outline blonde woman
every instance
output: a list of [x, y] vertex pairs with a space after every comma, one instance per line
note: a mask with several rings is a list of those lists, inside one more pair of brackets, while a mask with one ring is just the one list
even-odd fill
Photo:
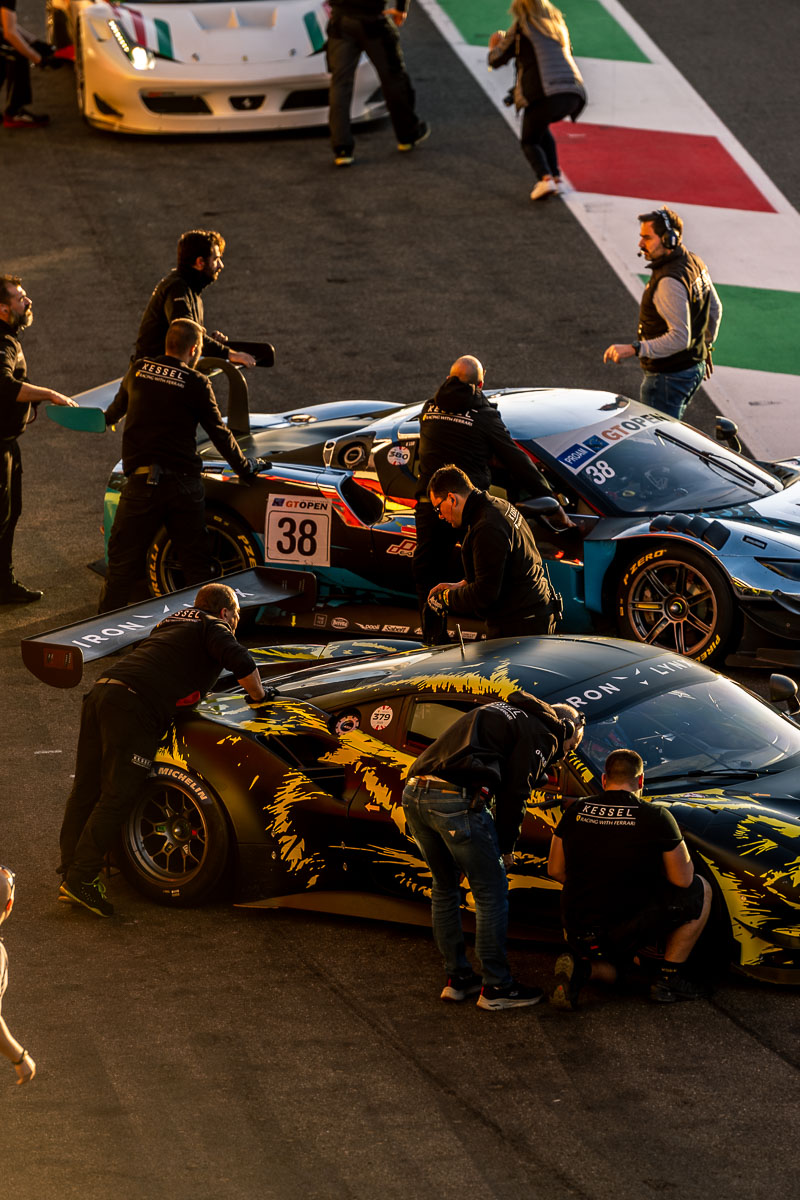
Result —
[[515, 60], [516, 72], [513, 100], [517, 111], [523, 110], [521, 146], [539, 181], [531, 192], [531, 200], [540, 200], [558, 192], [559, 169], [556, 145], [549, 126], [567, 117], [576, 120], [586, 103], [586, 93], [581, 75], [572, 54], [569, 32], [561, 11], [547, 0], [513, 0], [510, 10], [514, 20], [509, 30], [492, 33], [489, 42], [489, 67], [495, 68]]

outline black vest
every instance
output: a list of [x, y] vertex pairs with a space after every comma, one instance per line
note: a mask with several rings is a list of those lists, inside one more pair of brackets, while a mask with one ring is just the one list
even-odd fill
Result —
[[681, 245], [652, 266], [652, 277], [642, 296], [637, 337], [642, 341], [656, 338], [667, 332], [668, 326], [656, 309], [652, 296], [660, 279], [667, 277], [678, 279], [685, 287], [689, 296], [690, 319], [690, 343], [687, 349], [666, 357], [639, 359], [644, 370], [659, 373], [675, 372], [687, 369], [707, 358], [706, 335], [710, 315], [711, 279], [705, 264]]

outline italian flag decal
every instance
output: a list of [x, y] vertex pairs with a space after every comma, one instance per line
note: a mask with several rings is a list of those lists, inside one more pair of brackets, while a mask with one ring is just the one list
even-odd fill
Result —
[[127, 6], [122, 7], [112, 6], [115, 10], [115, 15], [135, 43], [166, 59], [175, 61], [170, 26], [163, 19], [146, 17], [138, 10]]
[[[561, 122], [554, 130], [567, 189], [562, 198], [639, 303], [643, 285], [636, 253], [638, 238], [637, 214], [664, 203], [677, 209], [685, 223], [685, 243], [707, 263], [725, 309], [714, 356], [715, 374], [703, 385], [719, 410], [742, 423], [742, 432], [753, 451], [763, 458], [778, 458], [798, 450], [786, 444], [786, 429], [795, 425], [800, 396], [800, 302], [796, 265], [800, 260], [800, 219], [797, 212], [715, 114], [617, 0], [564, 0], [563, 8], [590, 101], [577, 123]], [[501, 102], [512, 81], [511, 67], [489, 72], [486, 60], [489, 35], [510, 24], [509, 0], [417, 0], [515, 131], [518, 119]], [[620, 373], [607, 383], [598, 360], [598, 384], [638, 395], [638, 376]], [[632, 311], [629, 329], [608, 329], [606, 341], [633, 339], [636, 313]], [[531, 219], [546, 220], [546, 211], [531, 214]]]

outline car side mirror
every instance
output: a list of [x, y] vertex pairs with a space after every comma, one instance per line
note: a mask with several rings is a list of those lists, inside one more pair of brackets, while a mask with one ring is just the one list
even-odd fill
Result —
[[800, 713], [800, 700], [798, 696], [798, 685], [794, 680], [787, 676], [777, 673], [772, 673], [769, 680], [769, 693], [771, 702], [776, 706], [785, 704], [787, 715], [794, 716]]
[[554, 497], [550, 496], [545, 496], [527, 500], [517, 505], [518, 510], [523, 513], [526, 517], [546, 517], [555, 514], [561, 507], [558, 500]]
[[715, 437], [717, 441], [725, 444], [728, 448], [737, 453], [742, 453], [742, 448], [741, 442], [738, 436], [738, 425], [732, 420], [717, 414], [715, 422]]

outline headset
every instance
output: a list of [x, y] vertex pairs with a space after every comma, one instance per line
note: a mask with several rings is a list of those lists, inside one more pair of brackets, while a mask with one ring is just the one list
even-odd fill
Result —
[[657, 211], [658, 216], [660, 216], [665, 225], [665, 229], [661, 237], [661, 243], [666, 249], [673, 250], [679, 245], [681, 236], [677, 229], [673, 226], [668, 211], [665, 207], [661, 207]]

